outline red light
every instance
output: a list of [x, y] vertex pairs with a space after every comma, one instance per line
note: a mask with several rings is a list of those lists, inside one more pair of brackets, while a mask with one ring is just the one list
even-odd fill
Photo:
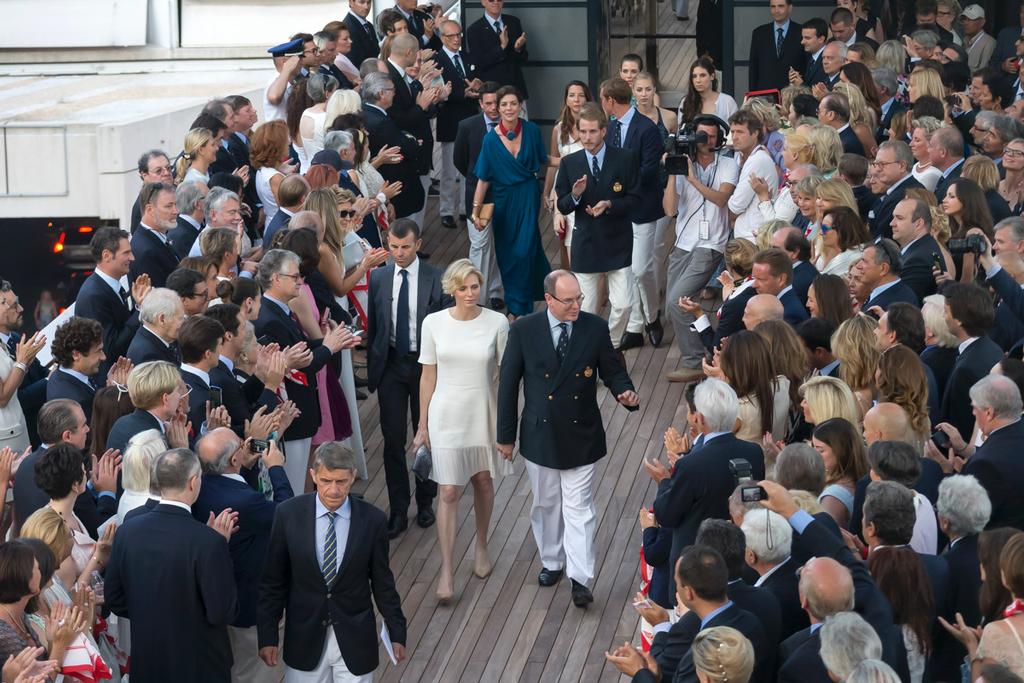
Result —
[[90, 233], [94, 231], [94, 228], [91, 226], [83, 225], [78, 228], [78, 232], [81, 233]]
[[58, 240], [53, 247], [53, 253], [57, 254], [62, 252], [64, 248], [64, 244], [66, 233], [62, 232]]

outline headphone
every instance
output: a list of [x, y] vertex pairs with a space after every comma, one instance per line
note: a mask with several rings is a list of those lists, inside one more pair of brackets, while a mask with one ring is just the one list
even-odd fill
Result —
[[715, 115], [709, 114], [701, 114], [696, 116], [692, 120], [692, 125], [695, 131], [699, 125], [715, 125], [719, 130], [719, 134], [716, 146], [714, 147], [714, 151], [720, 151], [724, 147], [726, 139], [730, 131], [728, 125], [721, 119]]

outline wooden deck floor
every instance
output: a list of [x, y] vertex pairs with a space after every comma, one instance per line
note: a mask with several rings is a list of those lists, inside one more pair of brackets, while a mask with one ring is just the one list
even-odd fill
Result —
[[[681, 93], [686, 91], [689, 67], [696, 57], [696, 43], [694, 39], [666, 37], [657, 39], [659, 82], [659, 90], [664, 92], [662, 98], [666, 105], [676, 107], [679, 96], [674, 94], [666, 98], [665, 93]], [[674, 15], [672, 0], [647, 0], [647, 2], [656, 2], [657, 16], [657, 34], [662, 35], [694, 35], [696, 31], [697, 0], [690, 0], [690, 9], [687, 21], [678, 21]], [[610, 53], [612, 66], [616, 67], [621, 56], [627, 53], [645, 54], [645, 39], [612, 39]], [[646, 20], [628, 22], [620, 16], [612, 19], [612, 33], [636, 35], [647, 33]]]
[[[635, 639], [638, 623], [630, 598], [637, 589], [640, 534], [637, 519], [640, 506], [652, 503], [655, 487], [641, 466], [644, 456], [661, 454], [664, 429], [681, 421], [682, 385], [665, 382], [662, 375], [676, 368], [679, 352], [669, 338], [657, 350], [649, 346], [626, 353], [628, 368], [642, 400], [640, 411], [630, 413], [618, 406], [602, 385], [598, 393], [608, 439], [608, 455], [598, 463], [596, 494], [597, 511], [595, 603], [584, 611], [571, 605], [568, 579], [553, 588], [540, 588], [536, 579], [540, 566], [529, 520], [530, 490], [522, 459], [517, 456], [514, 473], [497, 482], [489, 546], [495, 570], [485, 581], [472, 576], [474, 524], [472, 487], [468, 487], [460, 501], [456, 545], [456, 599], [448, 606], [438, 606], [434, 590], [440, 562], [434, 528], [424, 530], [414, 525], [391, 545], [391, 562], [409, 625], [407, 660], [394, 669], [389, 663], [378, 671], [378, 681], [615, 681], [619, 673], [604, 663], [603, 652], [613, 644]], [[375, 395], [359, 404], [370, 477], [367, 482], [358, 482], [355, 490], [386, 511], [387, 495], [381, 457], [382, 441]], [[441, 267], [469, 253], [465, 227], [447, 231], [438, 224], [436, 199], [430, 199], [425, 245], [433, 263]], [[541, 227], [548, 256], [558, 266], [557, 243], [547, 215]]]

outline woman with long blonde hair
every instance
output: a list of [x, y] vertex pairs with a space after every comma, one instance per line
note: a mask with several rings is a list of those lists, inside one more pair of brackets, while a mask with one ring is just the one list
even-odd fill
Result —
[[209, 183], [209, 167], [216, 160], [217, 146], [214, 136], [207, 128], [195, 128], [188, 131], [185, 137], [181, 156], [175, 161], [175, 177], [179, 183], [193, 181]]
[[843, 322], [833, 335], [831, 341], [833, 356], [840, 361], [839, 373], [841, 378], [852, 390], [858, 403], [860, 419], [871, 406], [874, 396], [875, 370], [878, 366], [879, 352], [876, 345], [875, 333], [878, 323], [874, 318], [863, 313], [859, 313], [852, 318]]
[[914, 103], [920, 96], [931, 96], [943, 101], [945, 97], [945, 89], [942, 83], [942, 79], [938, 72], [932, 69], [925, 68], [921, 68], [912, 72], [908, 79], [908, 92], [909, 102]]
[[833, 91], [846, 96], [850, 107], [850, 113], [849, 124], [854, 131], [865, 150], [865, 155], [869, 160], [873, 159], [877, 150], [877, 144], [874, 131], [877, 127], [877, 118], [874, 111], [870, 108], [864, 95], [856, 85], [846, 82], [840, 82], [835, 84]]
[[928, 385], [924, 367], [917, 353], [902, 344], [896, 344], [881, 353], [875, 373], [879, 402], [895, 403], [903, 408], [909, 417], [911, 427], [917, 439], [919, 448], [923, 448], [924, 440], [931, 434], [931, 424], [928, 411]]
[[819, 125], [811, 128], [808, 138], [811, 145], [814, 149], [814, 163], [822, 172], [826, 178], [831, 178], [837, 169], [839, 160], [844, 152], [841, 140], [837, 131], [832, 127], [825, 125]]

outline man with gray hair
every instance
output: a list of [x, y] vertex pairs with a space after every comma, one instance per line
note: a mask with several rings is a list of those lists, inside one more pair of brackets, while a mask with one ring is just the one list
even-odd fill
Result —
[[352, 148], [353, 144], [353, 138], [350, 132], [343, 130], [334, 130], [326, 133], [324, 137], [324, 149], [336, 151], [341, 157], [343, 152]]
[[[158, 149], [152, 149], [143, 153], [139, 158], [137, 164], [138, 173], [143, 185], [158, 182], [172, 185], [173, 179], [171, 165], [167, 153]], [[142, 208], [138, 196], [131, 209], [130, 226], [130, 234], [134, 235], [141, 221]]]
[[730, 469], [729, 460], [746, 460], [750, 466], [750, 476], [755, 481], [764, 477], [764, 459], [760, 446], [736, 439], [732, 432], [738, 411], [738, 399], [734, 390], [726, 382], [711, 378], [699, 383], [694, 394], [696, 413], [695, 418], [700, 434], [689, 454], [678, 462], [669, 479], [659, 485], [659, 492], [654, 504], [655, 516], [660, 526], [673, 528], [673, 536], [669, 564], [673, 567], [683, 549], [694, 543], [701, 522], [707, 518], [729, 519], [728, 500], [736, 485], [736, 479]]
[[[242, 235], [241, 255], [247, 254], [252, 245], [251, 240], [245, 232], [240, 200], [237, 194], [225, 188], [215, 187], [208, 192], [205, 202], [205, 216], [206, 226], [204, 230], [221, 227], [234, 229]], [[202, 256], [201, 237], [195, 240], [188, 255], [194, 257]]]
[[199, 181], [188, 181], [180, 184], [175, 191], [175, 202], [178, 213], [176, 226], [169, 231], [168, 236], [170, 244], [180, 260], [188, 255], [204, 226], [203, 221], [205, 214], [205, 200], [209, 190], [206, 184]]
[[143, 186], [139, 196], [139, 201], [142, 208], [140, 227], [131, 239], [131, 248], [134, 259], [129, 268], [128, 279], [131, 284], [143, 273], [148, 275], [154, 288], [164, 286], [167, 275], [177, 267], [178, 259], [177, 255], [168, 242], [168, 232], [176, 226], [177, 211], [175, 203], [175, 187], [168, 183], [154, 183]]
[[776, 513], [763, 509], [757, 509], [746, 514], [741, 527], [746, 542], [745, 563], [760, 575], [754, 585], [769, 591], [776, 597], [780, 608], [781, 623], [780, 640], [784, 640], [809, 625], [808, 619], [801, 607], [798, 588], [797, 564], [791, 556], [792, 530], [786, 520]]
[[[257, 615], [260, 577], [267, 554], [274, 517], [279, 504], [294, 496], [283, 467], [284, 457], [274, 440], [266, 440], [261, 444], [254, 438], [247, 438], [244, 442], [229, 428], [221, 427], [211, 431], [197, 441], [197, 451], [203, 467], [202, 487], [192, 509], [193, 516], [202, 523], [228, 510], [237, 513], [238, 529], [234, 542], [229, 545], [239, 605], [238, 614], [227, 629], [233, 655], [232, 680], [275, 683], [280, 681], [284, 671], [280, 666], [268, 667], [258, 658]], [[269, 500], [242, 477], [240, 470], [258, 468], [261, 461], [266, 470], [273, 488], [273, 499]], [[266, 439], [266, 430], [250, 429], [261, 439]]]
[[172, 449], [158, 456], [152, 471], [162, 498], [152, 511], [129, 519], [117, 530], [105, 576], [105, 603], [114, 614], [131, 619], [132, 673], [138, 680], [230, 681], [232, 655], [226, 626], [234, 620], [239, 609], [228, 542], [236, 529], [234, 513], [226, 510], [206, 524], [195, 521], [190, 510], [201, 490], [200, 460], [188, 449]]
[[[374, 603], [385, 624], [380, 636], [389, 638], [397, 661], [404, 659], [407, 626], [389, 563], [386, 515], [372, 504], [348, 494], [357, 476], [355, 456], [340, 442], [326, 442], [317, 448], [310, 473], [317, 491], [287, 500], [277, 507], [259, 591], [258, 634], [259, 657], [271, 668], [284, 661], [285, 680], [346, 681], [371, 681], [378, 664], [378, 633], [373, 615]], [[284, 649], [281, 653], [279, 627], [284, 616]]]
[[177, 366], [182, 362], [176, 339], [179, 330], [185, 318], [184, 307], [180, 296], [172, 290], [164, 288], [154, 288], [139, 307], [139, 319], [142, 324], [136, 333], [126, 353], [127, 358], [136, 366], [145, 362], [158, 360], [169, 362]]
[[948, 189], [962, 174], [964, 160], [964, 139], [960, 131], [954, 126], [942, 126], [933, 133], [928, 143], [928, 156], [933, 166], [941, 171], [942, 175], [935, 188], [935, 194], [939, 204], [944, 200]]
[[940, 485], [937, 509], [939, 527], [951, 541], [942, 555], [950, 570], [952, 594], [950, 600], [952, 614], [963, 614], [965, 623], [973, 624], [980, 623], [981, 619], [978, 597], [982, 581], [980, 576], [978, 550], [978, 536], [988, 524], [991, 517], [992, 507], [987, 491], [973, 475], [955, 475], [945, 479]]
[[418, 166], [423, 153], [417, 137], [406, 132], [390, 115], [398, 86], [404, 88], [409, 97], [408, 86], [403, 79], [397, 87], [388, 73], [371, 73], [366, 76], [361, 85], [361, 93], [370, 149], [375, 150], [399, 146], [402, 162], [385, 164], [380, 169], [382, 177], [389, 182], [402, 182], [402, 190], [391, 202], [395, 209], [396, 218], [413, 216], [422, 210], [425, 205], [426, 194], [419, 177]]
[[787, 489], [807, 491], [816, 497], [821, 493], [826, 484], [826, 473], [821, 455], [809, 444], [805, 442], [797, 442], [786, 446], [781, 450], [776, 458], [774, 469], [771, 478]]
[[820, 656], [832, 680], [843, 681], [863, 660], [880, 660], [882, 656], [882, 643], [874, 629], [860, 616], [851, 612], [843, 612], [826, 618], [821, 628], [821, 637]]
[[892, 238], [891, 222], [896, 205], [905, 198], [906, 191], [913, 188], [924, 188], [913, 176], [912, 171], [916, 162], [908, 145], [900, 140], [882, 142], [872, 165], [877, 180], [887, 188], [869, 212], [868, 221], [874, 237]]
[[872, 69], [871, 73], [881, 102], [881, 116], [876, 134], [876, 141], [880, 144], [889, 138], [888, 132], [893, 116], [907, 110], [905, 106], [897, 100], [899, 90], [897, 74], [892, 69], [885, 67]]

